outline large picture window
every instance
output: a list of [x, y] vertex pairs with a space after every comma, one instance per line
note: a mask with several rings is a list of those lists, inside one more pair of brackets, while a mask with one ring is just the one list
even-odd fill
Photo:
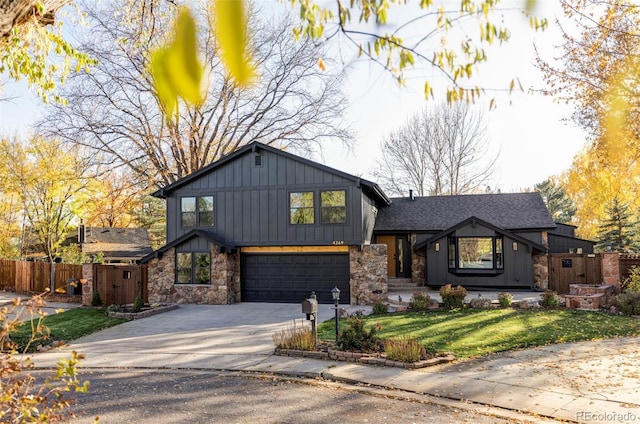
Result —
[[450, 269], [467, 270], [501, 270], [504, 268], [503, 259], [502, 237], [497, 236], [495, 237], [450, 237], [448, 241], [448, 260]]
[[321, 224], [336, 223], [347, 223], [346, 208], [346, 190], [333, 190], [331, 191], [323, 191], [320, 193], [321, 197]]
[[290, 224], [314, 224], [315, 220], [314, 219], [315, 214], [314, 207], [314, 193], [311, 191], [307, 191], [303, 192], [294, 192], [290, 193]]
[[176, 256], [176, 284], [210, 284], [211, 262], [210, 253], [200, 252], [179, 252]]
[[213, 196], [190, 196], [188, 197], [182, 197], [180, 205], [181, 226], [183, 227], [214, 226], [214, 201]]

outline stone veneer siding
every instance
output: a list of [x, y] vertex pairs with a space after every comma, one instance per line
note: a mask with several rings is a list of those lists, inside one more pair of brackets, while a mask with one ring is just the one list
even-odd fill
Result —
[[239, 254], [218, 253], [217, 246], [211, 245], [211, 284], [175, 284], [175, 249], [171, 248], [159, 259], [153, 259], [149, 262], [148, 277], [148, 295], [150, 303], [182, 303], [205, 304], [227, 304], [240, 302], [240, 271]]
[[620, 286], [620, 266], [619, 268], [620, 260], [619, 261], [620, 254], [617, 252], [601, 252], [602, 264], [602, 284], [611, 284], [615, 285]]
[[[536, 289], [547, 290], [549, 287], [549, 258], [548, 254], [533, 255], [534, 286]], [[542, 245], [548, 249], [549, 245], [548, 238], [548, 231], [541, 231], [541, 239]]]
[[82, 306], [92, 306], [92, 301], [94, 286], [93, 271], [94, 273], [94, 264], [82, 264], [82, 278], [81, 282], [82, 286]]
[[372, 244], [361, 247], [357, 246], [349, 246], [350, 268], [350, 304], [355, 305], [370, 305], [377, 302], [386, 302], [388, 294], [387, 255], [387, 248], [386, 244]]
[[426, 278], [425, 274], [426, 264], [426, 258], [424, 255], [424, 253], [420, 254], [413, 249], [416, 243], [416, 234], [411, 234], [410, 236], [411, 262], [411, 277], [412, 283], [418, 286], [424, 286]]

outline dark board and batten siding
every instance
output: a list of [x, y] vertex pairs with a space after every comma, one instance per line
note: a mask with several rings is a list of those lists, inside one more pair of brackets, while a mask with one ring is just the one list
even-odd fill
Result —
[[[211, 229], [220, 237], [240, 246], [300, 245], [363, 244], [363, 194], [354, 181], [323, 169], [269, 151], [261, 150], [262, 164], [256, 167], [254, 153], [248, 152], [173, 191], [167, 199], [167, 240], [171, 241], [187, 232], [191, 228], [181, 228], [179, 224], [179, 204], [181, 196], [200, 195], [214, 195], [215, 226]], [[347, 224], [319, 224], [319, 194], [321, 190], [346, 190]], [[289, 194], [293, 191], [315, 191], [316, 222], [312, 225], [290, 225], [289, 220]]]

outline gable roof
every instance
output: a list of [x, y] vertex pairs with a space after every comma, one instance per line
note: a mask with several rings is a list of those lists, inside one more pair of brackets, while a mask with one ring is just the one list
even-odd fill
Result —
[[472, 216], [461, 222], [436, 234], [427, 240], [416, 244], [413, 249], [417, 250], [428, 247], [434, 242], [469, 224], [480, 225], [493, 230], [497, 233], [504, 235], [520, 243], [531, 247], [539, 251], [544, 252], [546, 251], [546, 247], [511, 232], [511, 231], [500, 228], [474, 216]]
[[384, 205], [389, 205], [391, 201], [377, 184], [361, 178], [293, 154], [264, 144], [259, 142], [252, 142], [239, 149], [204, 167], [153, 193], [152, 196], [160, 198], [166, 198], [172, 191], [185, 185], [205, 175], [247, 153], [263, 150], [294, 160], [352, 181], [369, 195]]
[[161, 258], [165, 252], [172, 248], [180, 245], [196, 237], [201, 237], [213, 244], [220, 247], [221, 252], [227, 251], [233, 253], [236, 251], [236, 246], [219, 237], [215, 232], [197, 229], [193, 229], [157, 250], [147, 255], [141, 259], [141, 263], [145, 263], [154, 258]]
[[151, 247], [148, 232], [146, 228], [120, 228], [98, 227], [86, 227], [84, 239], [82, 243], [82, 252], [86, 254], [94, 254], [103, 253], [106, 259], [139, 259], [153, 251]]
[[476, 217], [499, 228], [512, 231], [521, 230], [537, 230], [552, 229], [556, 226], [540, 194], [536, 192], [525, 193], [489, 194], [417, 197], [412, 198], [392, 198], [392, 205], [379, 209], [374, 231], [414, 231], [437, 232], [446, 230], [471, 217]]

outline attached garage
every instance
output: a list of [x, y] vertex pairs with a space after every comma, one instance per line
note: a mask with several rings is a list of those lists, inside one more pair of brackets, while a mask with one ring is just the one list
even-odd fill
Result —
[[333, 303], [331, 295], [331, 289], [337, 286], [340, 290], [341, 303], [349, 303], [350, 296], [349, 289], [349, 281], [350, 277], [348, 253], [247, 253], [241, 255], [241, 298], [243, 302], [261, 302], [300, 303], [314, 290], [319, 303]]

